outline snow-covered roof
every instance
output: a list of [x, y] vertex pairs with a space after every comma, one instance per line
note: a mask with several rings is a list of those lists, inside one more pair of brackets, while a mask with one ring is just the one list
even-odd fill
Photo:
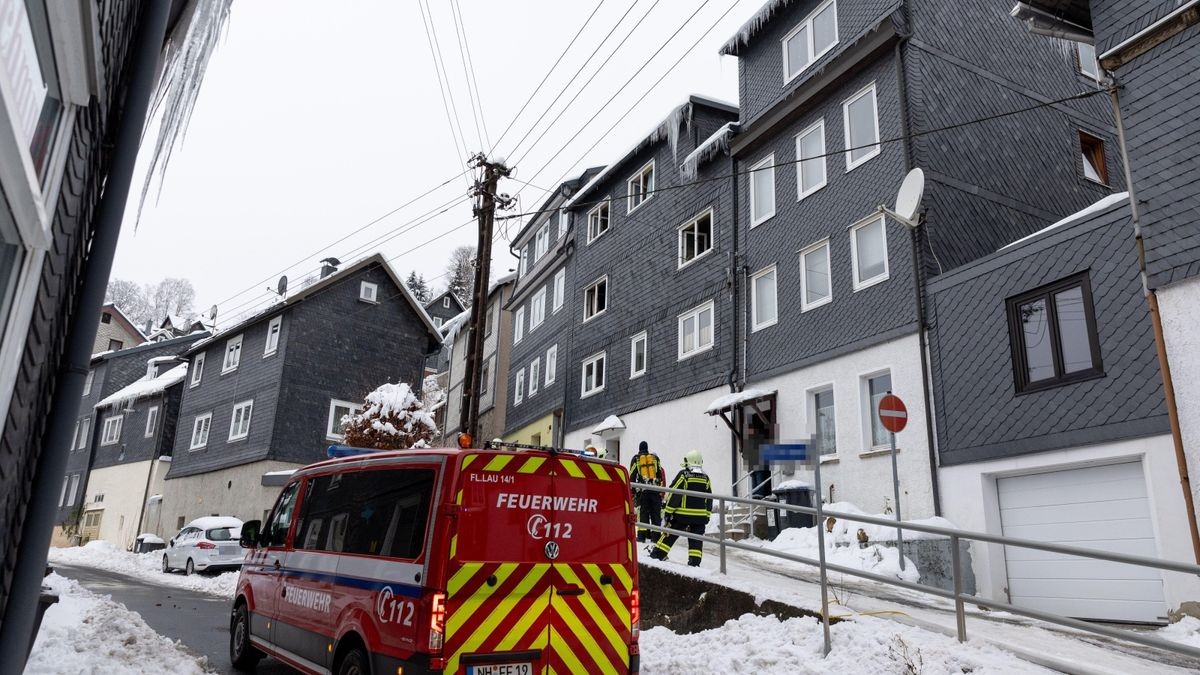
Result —
[[752, 16], [741, 26], [735, 35], [730, 38], [718, 52], [723, 55], [737, 55], [740, 48], [749, 42], [763, 27], [767, 23], [782, 9], [790, 4], [795, 0], [769, 0]]
[[1002, 251], [1017, 245], [1028, 240], [1036, 238], [1048, 232], [1083, 220], [1113, 207], [1128, 200], [1128, 192], [1119, 192], [1108, 196], [1083, 209], [1068, 216], [1034, 233], [1010, 243], [998, 250]]
[[159, 394], [168, 388], [181, 382], [185, 379], [189, 364], [183, 363], [153, 378], [144, 377], [96, 403], [95, 408], [101, 408], [118, 405], [124, 402], [131, 402], [149, 396]]
[[243, 521], [234, 517], [212, 516], [208, 516], [195, 519], [188, 524], [187, 527], [194, 527], [205, 530], [219, 528], [239, 528], [243, 525]]
[[681, 176], [684, 180], [695, 180], [700, 166], [720, 154], [728, 151], [730, 139], [739, 125], [735, 122], [729, 122], [722, 126], [708, 138], [698, 145], [696, 149], [686, 156], [680, 166]]
[[374, 263], [380, 264], [403, 296], [425, 324], [431, 336], [440, 336], [440, 332], [421, 303], [416, 300], [388, 260], [379, 252], [364, 257], [309, 285], [304, 287], [282, 300], [250, 314], [231, 325], [216, 332], [209, 336], [194, 343], [187, 352], [188, 356], [227, 336], [234, 335], [253, 324], [266, 319], [334, 284]]
[[562, 205], [561, 209], [566, 210], [576, 205], [593, 189], [616, 171], [631, 157], [646, 147], [665, 139], [671, 144], [672, 152], [676, 152], [681, 127], [691, 125], [694, 104], [699, 103], [710, 107], [725, 108], [735, 112], [739, 108], [734, 104], [694, 94], [678, 105], [647, 134], [635, 143], [615, 161], [611, 163], [593, 177], [589, 182]]
[[622, 430], [627, 427], [617, 415], [610, 415], [603, 420], [600, 424], [593, 429], [591, 433], [596, 434], [600, 434], [607, 431], [618, 430]]
[[706, 410], [707, 414], [716, 414], [740, 404], [775, 394], [774, 390], [770, 391], [750, 388], [739, 392], [730, 393], [720, 397], [711, 402]]
[[458, 334], [470, 320], [472, 312], [470, 307], [443, 324], [441, 329], [443, 337], [442, 342], [443, 345], [452, 345]]
[[143, 341], [148, 338], [143, 332], [124, 312], [121, 308], [114, 303], [106, 303], [103, 309], [111, 309], [115, 314], [125, 325], [126, 331], [132, 331], [133, 336]]

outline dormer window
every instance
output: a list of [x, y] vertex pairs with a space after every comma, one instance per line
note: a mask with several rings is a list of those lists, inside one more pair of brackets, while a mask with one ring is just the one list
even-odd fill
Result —
[[828, 0], [811, 13], [782, 40], [784, 82], [789, 82], [832, 48], [838, 41], [837, 14], [836, 0]]

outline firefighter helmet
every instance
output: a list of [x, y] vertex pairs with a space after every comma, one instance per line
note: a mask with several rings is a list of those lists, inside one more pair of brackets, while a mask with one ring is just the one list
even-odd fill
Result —
[[696, 450], [692, 450], [685, 454], [683, 463], [685, 467], [701, 468], [703, 465], [703, 457], [700, 451]]

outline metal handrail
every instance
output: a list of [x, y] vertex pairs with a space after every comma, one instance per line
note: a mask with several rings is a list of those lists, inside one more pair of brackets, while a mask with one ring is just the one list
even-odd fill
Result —
[[[962, 589], [960, 539], [1018, 547], [1196, 575], [1200, 577], [1200, 565], [1003, 536], [986, 533], [821, 509], [819, 515], [884, 526], [890, 529], [909, 530], [948, 537], [951, 543], [953, 591], [826, 562], [823, 569], [920, 592], [954, 601], [958, 641], [967, 641], [965, 603], [970, 603], [1076, 629], [1200, 659], [1200, 648], [1051, 613], [1025, 608], [964, 593]], [[727, 539], [727, 502], [763, 506], [763, 501], [739, 497], [648, 485], [636, 485], [640, 489], [711, 499], [717, 502], [718, 536], [698, 535], [676, 529], [639, 522], [637, 527], [716, 544], [719, 548], [721, 574], [727, 574], [726, 549], [733, 548], [790, 561], [821, 567], [820, 561]], [[770, 508], [813, 515], [819, 514], [816, 508], [775, 502]], [[822, 616], [829, 613], [823, 607]]]

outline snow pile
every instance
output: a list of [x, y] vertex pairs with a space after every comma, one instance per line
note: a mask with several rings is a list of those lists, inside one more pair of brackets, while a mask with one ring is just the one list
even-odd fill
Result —
[[1128, 192], [1119, 192], [1108, 196], [1077, 212], [1073, 213], [1058, 221], [1040, 230], [1008, 244], [1000, 249], [1002, 251], [1039, 236], [1054, 229], [1083, 220], [1106, 210], [1128, 199]]
[[[840, 544], [857, 543], [857, 530], [862, 529], [871, 541], [895, 541], [896, 528], [853, 521], [848, 519], [835, 519], [831, 537]], [[886, 513], [868, 514], [850, 502], [836, 502], [823, 505], [823, 510], [855, 515], [868, 515], [875, 518], [894, 519], [894, 514]], [[943, 528], [958, 529], [954, 523], [945, 518], [937, 516], [923, 519], [906, 519], [906, 522]], [[911, 530], [905, 530], [903, 536], [906, 541], [921, 539], [940, 539], [944, 536]]]
[[750, 388], [739, 392], [735, 392], [721, 396], [710, 403], [706, 411], [708, 414], [714, 414], [741, 403], [770, 395], [776, 392]]
[[161, 550], [138, 554], [122, 550], [107, 541], [91, 541], [83, 547], [53, 548], [49, 549], [48, 562], [53, 565], [57, 564], [96, 568], [141, 579], [156, 585], [198, 591], [222, 597], [232, 597], [236, 588], [238, 571], [226, 572], [215, 576], [199, 575], [166, 574], [161, 571], [163, 554]]
[[212, 516], [207, 516], [195, 519], [188, 524], [189, 527], [195, 527], [199, 529], [204, 530], [223, 528], [229, 528], [233, 530], [240, 530], [244, 522], [239, 519], [234, 517]]
[[1162, 628], [1157, 631], [1156, 637], [1194, 647], [1200, 648], [1200, 619], [1185, 615], [1181, 620]]
[[148, 396], [159, 394], [170, 387], [180, 383], [186, 378], [188, 363], [183, 363], [156, 377], [145, 376], [137, 381], [121, 389], [97, 403], [95, 408], [116, 407], [124, 407], [124, 403], [129, 403]]
[[677, 634], [662, 626], [643, 630], [640, 638], [641, 672], [647, 675], [694, 672], [779, 674], [816, 673], [973, 673], [977, 675], [1007, 673], [1046, 673], [1050, 671], [1023, 661], [1008, 653], [979, 642], [958, 643], [954, 638], [889, 620], [866, 617], [831, 625], [832, 651], [822, 659], [822, 624], [814, 618], [795, 618], [782, 621], [773, 616], [761, 617], [747, 614], [719, 628], [691, 634]]
[[439, 384], [437, 375], [429, 375], [424, 378], [422, 385], [422, 400], [427, 409], [433, 409], [443, 403], [447, 396], [445, 389]]
[[345, 424], [345, 443], [351, 447], [379, 449], [401, 449], [429, 447], [438, 430], [433, 417], [407, 383], [386, 383], [367, 395], [363, 411], [350, 417]]
[[696, 149], [686, 156], [680, 166], [681, 177], [685, 180], [696, 180], [700, 166], [719, 154], [727, 152], [729, 148], [729, 142], [737, 126], [737, 122], [729, 122], [724, 125], [708, 138], [698, 145]]
[[606, 431], [619, 430], [625, 429], [627, 427], [617, 415], [608, 415], [598, 426], [593, 429], [591, 433], [598, 435]]
[[797, 479], [789, 479], [791, 480], [784, 481], [774, 487], [774, 491], [805, 489], [811, 489], [813, 485]]
[[166, 543], [162, 538], [150, 533], [145, 533], [138, 535], [137, 539], [145, 543], [152, 544], [164, 544]]
[[26, 673], [75, 675], [82, 673], [171, 673], [175, 675], [201, 674], [210, 672], [206, 658], [192, 656], [181, 644], [156, 633], [140, 616], [106, 596], [96, 595], [74, 581], [53, 573], [43, 581], [59, 595], [59, 602], [48, 609], [32, 649], [26, 669]]

